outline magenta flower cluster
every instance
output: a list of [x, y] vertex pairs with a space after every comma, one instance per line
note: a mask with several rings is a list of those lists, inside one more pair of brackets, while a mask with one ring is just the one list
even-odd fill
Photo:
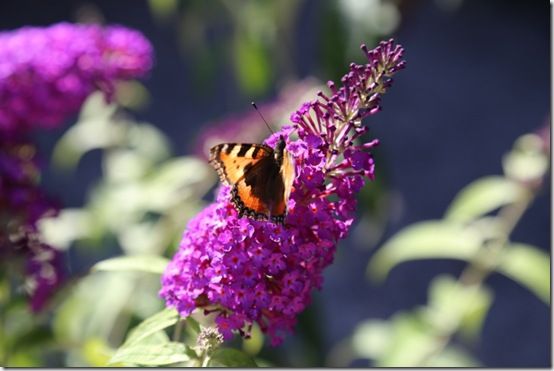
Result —
[[97, 25], [77, 25], [66, 23], [61, 23], [46, 28], [26, 27], [10, 32], [0, 32], [0, 131], [8, 129], [58, 126], [66, 119], [77, 111], [86, 97], [93, 91], [100, 89], [111, 95], [115, 81], [133, 78], [144, 75], [152, 66], [152, 48], [149, 42], [138, 32], [120, 26], [104, 27]]
[[152, 67], [152, 48], [148, 41], [138, 32], [121, 27], [103, 27], [96, 25], [76, 25], [63, 23], [44, 28], [28, 27], [0, 34], [0, 262], [8, 262], [8, 258], [17, 258], [25, 261], [25, 286], [31, 297], [30, 303], [33, 310], [40, 310], [51, 295], [60, 284], [64, 276], [62, 252], [42, 242], [36, 223], [45, 215], [55, 215], [59, 207], [45, 193], [39, 185], [40, 171], [36, 147], [29, 138], [31, 130], [39, 128], [50, 128], [62, 125], [69, 116], [76, 113], [87, 96], [95, 90], [103, 90], [109, 99], [117, 80], [129, 79], [143, 75]]
[[286, 148], [295, 158], [297, 175], [288, 204], [289, 212], [283, 226], [270, 222], [239, 218], [230, 201], [229, 187], [221, 187], [216, 201], [190, 221], [184, 233], [179, 249], [163, 274], [161, 294], [168, 306], [177, 308], [181, 315], [187, 316], [198, 307], [206, 313], [216, 313], [215, 321], [220, 332], [227, 340], [235, 330], [247, 337], [254, 321], [270, 337], [273, 345], [279, 344], [286, 333], [292, 331], [298, 314], [309, 304], [312, 290], [321, 288], [323, 280], [322, 272], [333, 260], [337, 242], [346, 237], [355, 217], [356, 197], [366, 180], [374, 178], [374, 162], [370, 150], [378, 144], [377, 139], [362, 143], [360, 138], [367, 130], [361, 119], [380, 110], [380, 97], [392, 83], [391, 76], [406, 65], [402, 59], [403, 49], [390, 40], [380, 43], [373, 51], [361, 46], [368, 60], [364, 65], [352, 64], [339, 89], [330, 82], [331, 96], [320, 92], [316, 100], [306, 103], [291, 116], [292, 126], [285, 127], [267, 140], [266, 144], [273, 146], [282, 134], [286, 139]]

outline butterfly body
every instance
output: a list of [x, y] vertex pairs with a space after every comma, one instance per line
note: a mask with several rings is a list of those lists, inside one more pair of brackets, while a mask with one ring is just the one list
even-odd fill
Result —
[[279, 223], [284, 223], [284, 219], [287, 213], [287, 202], [290, 195], [295, 174], [294, 163], [289, 153], [286, 149], [284, 139], [282, 136], [274, 149], [264, 144], [228, 143], [213, 146], [210, 151], [210, 162], [217, 171], [222, 183], [231, 186], [231, 200], [239, 215], [259, 220], [269, 220]]

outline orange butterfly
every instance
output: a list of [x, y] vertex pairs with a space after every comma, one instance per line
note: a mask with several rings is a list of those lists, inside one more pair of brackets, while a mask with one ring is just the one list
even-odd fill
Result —
[[285, 149], [285, 139], [281, 136], [276, 146], [275, 150], [265, 144], [245, 144], [229, 143], [216, 145], [210, 149], [210, 163], [216, 170], [222, 183], [231, 186], [231, 201], [241, 217], [245, 215], [256, 220], [269, 220], [283, 224], [287, 211], [287, 202], [290, 195], [295, 174], [295, 167], [290, 153]]

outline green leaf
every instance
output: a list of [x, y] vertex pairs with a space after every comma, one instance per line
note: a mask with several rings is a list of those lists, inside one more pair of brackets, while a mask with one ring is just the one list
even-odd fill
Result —
[[200, 325], [196, 320], [191, 317], [188, 317], [184, 320], [186, 321], [186, 325], [195, 333], [193, 334], [198, 334], [200, 331], [201, 330]]
[[481, 235], [474, 230], [457, 224], [440, 221], [428, 221], [414, 224], [400, 231], [384, 244], [369, 263], [367, 272], [370, 278], [377, 280], [384, 279], [395, 265], [409, 260], [445, 258], [467, 260], [473, 257], [480, 247], [482, 242]]
[[460, 347], [456, 346], [448, 346], [441, 352], [435, 356], [431, 358], [425, 366], [428, 367], [474, 367], [482, 367], [477, 360], [472, 357], [473, 356]]
[[145, 222], [129, 223], [119, 229], [118, 242], [127, 255], [134, 256], [150, 255], [161, 249], [159, 248], [167, 245], [170, 234], [167, 225], [162, 222], [158, 221], [153, 222], [149, 221], [143, 221]]
[[[105, 340], [97, 337], [92, 337], [87, 339], [83, 345], [81, 350], [83, 358], [90, 366], [95, 367], [106, 367], [110, 359], [114, 352], [108, 345]], [[115, 366], [122, 366], [120, 365], [112, 365]]]
[[412, 312], [401, 312], [394, 315], [389, 321], [379, 320], [367, 320], [358, 325], [352, 339], [352, 347], [356, 358], [366, 358], [374, 360], [374, 365], [378, 367], [427, 367], [440, 365], [444, 367], [451, 366], [469, 366], [478, 364], [468, 354], [455, 347], [448, 347], [442, 352], [433, 356], [434, 352], [441, 347], [441, 339], [436, 336], [426, 319], [425, 308], [419, 308]]
[[130, 255], [107, 259], [99, 262], [92, 267], [92, 271], [136, 271], [153, 273], [158, 274], [163, 274], [167, 265], [170, 261], [163, 257], [156, 255]]
[[460, 333], [468, 339], [473, 340], [477, 338], [480, 334], [485, 320], [494, 298], [493, 292], [486, 287], [480, 287], [480, 289], [467, 299], [470, 303], [460, 325]]
[[42, 365], [38, 355], [27, 352], [17, 352], [10, 354], [7, 359], [7, 363], [2, 365], [2, 367], [11, 368], [37, 368], [44, 367], [44, 363]]
[[382, 320], [367, 320], [357, 325], [352, 338], [352, 348], [357, 356], [359, 357], [371, 359], [378, 359], [384, 355], [391, 345], [394, 336], [393, 327], [390, 322]]
[[164, 213], [170, 208], [174, 206], [180, 200], [192, 199], [202, 197], [205, 193], [207, 188], [211, 187], [215, 178], [215, 174], [206, 162], [196, 158], [189, 156], [187, 157], [180, 157], [169, 160], [160, 165], [157, 170], [148, 180], [145, 184], [148, 197], [145, 201], [148, 209]]
[[[146, 365], [144, 366], [160, 365], [187, 361], [190, 359], [188, 347], [181, 343], [171, 342], [168, 336], [163, 330], [173, 320], [171, 310], [166, 309], [145, 320], [134, 329], [131, 332], [126, 341], [116, 352], [109, 361], [110, 364], [120, 363]], [[149, 357], [143, 357], [141, 353], [149, 354]]]
[[540, 136], [533, 134], [525, 134], [517, 139], [514, 145], [514, 149], [503, 157], [503, 166], [505, 174], [511, 178], [523, 182], [528, 182], [543, 177], [549, 166], [549, 155], [543, 150], [543, 141]]
[[[69, 296], [55, 313], [53, 328], [58, 340], [64, 344], [81, 344], [89, 338], [94, 336], [106, 339], [111, 334], [120, 314], [124, 309], [135, 290], [144, 288], [130, 275], [124, 275], [111, 272], [104, 272], [99, 274], [89, 275], [81, 279], [71, 291]], [[97, 299], [101, 297], [101, 302]]]
[[256, 323], [252, 328], [250, 337], [243, 340], [242, 349], [244, 351], [251, 356], [256, 356], [260, 352], [263, 347], [264, 341], [264, 336], [259, 326]]
[[490, 176], [478, 180], [471, 183], [460, 191], [454, 199], [446, 213], [446, 219], [464, 223], [486, 214], [498, 208], [514, 202], [525, 192], [524, 188], [517, 183], [506, 178], [498, 176]]
[[175, 324], [179, 320], [179, 316], [176, 310], [172, 308], [167, 308], [146, 319], [134, 328], [130, 333], [123, 347], [133, 344], [140, 343], [144, 339], [159, 331]]
[[547, 253], [534, 246], [518, 243], [514, 243], [509, 245], [505, 246], [498, 265], [497, 270], [508, 277], [517, 282], [531, 291], [547, 304], [550, 304], [550, 259]]
[[156, 344], [138, 344], [130, 346], [126, 346], [119, 349], [116, 353], [110, 360], [110, 364], [119, 363], [136, 364], [146, 366], [153, 366], [166, 365], [174, 363], [187, 361], [189, 358], [185, 352], [185, 345], [181, 343], [171, 342]]
[[77, 240], [85, 238], [91, 234], [91, 230], [90, 226], [93, 222], [87, 210], [74, 208], [67, 208], [60, 211], [58, 215], [51, 217], [45, 217], [40, 219], [38, 224], [41, 234], [46, 242], [61, 249], [66, 249], [70, 247], [71, 243]]
[[427, 320], [439, 334], [447, 334], [454, 331], [459, 328], [468, 338], [475, 338], [480, 332], [483, 323], [493, 298], [492, 292], [485, 287], [479, 286], [465, 286], [460, 284], [457, 280], [450, 276], [446, 275], [441, 275], [432, 280], [429, 290], [429, 304], [422, 312]]
[[422, 366], [422, 356], [429, 354], [440, 345], [440, 341], [429, 331], [429, 327], [422, 319], [417, 311], [413, 313], [401, 313], [394, 316], [392, 320], [392, 335], [385, 352], [376, 360], [375, 365], [378, 367], [397, 367]]
[[136, 150], [124, 148], [116, 148], [105, 153], [103, 160], [104, 177], [106, 182], [112, 183], [135, 182], [139, 182], [144, 175], [150, 170], [153, 161]]
[[257, 367], [257, 365], [251, 357], [244, 353], [236, 349], [226, 348], [218, 348], [212, 355], [208, 365], [212, 367]]
[[[131, 80], [127, 81], [119, 81], [117, 84], [115, 94], [115, 101], [120, 105], [132, 111], [138, 111], [146, 107], [151, 101], [150, 94], [146, 87], [143, 84], [136, 80]], [[171, 1], [164, 1], [165, 3], [169, 3]]]
[[85, 153], [93, 149], [110, 147], [121, 142], [125, 137], [127, 127], [126, 123], [121, 122], [114, 126], [115, 120], [113, 117], [117, 109], [116, 104], [107, 104], [102, 93], [97, 92], [90, 95], [84, 103], [79, 116], [78, 122], [71, 126], [56, 144], [52, 156], [52, 160], [54, 164], [61, 168], [74, 168]]
[[170, 149], [170, 144], [166, 136], [160, 129], [153, 125], [146, 123], [137, 123], [133, 122], [133, 125], [130, 125], [125, 137], [126, 141], [125, 144], [129, 146], [143, 158], [148, 159], [153, 163], [155, 163], [167, 159], [171, 156]]

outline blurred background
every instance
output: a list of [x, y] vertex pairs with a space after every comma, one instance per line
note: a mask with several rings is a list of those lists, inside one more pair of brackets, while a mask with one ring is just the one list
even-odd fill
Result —
[[[148, 138], [121, 145], [138, 149], [144, 158], [109, 151], [115, 143], [98, 143], [76, 149], [70, 144], [85, 135], [76, 130], [87, 122], [82, 113], [58, 129], [34, 133], [43, 158], [42, 184], [49, 194], [75, 213], [65, 226], [80, 237], [59, 232], [54, 238], [67, 248], [67, 265], [72, 277], [84, 277], [95, 262], [135, 249], [151, 249], [151, 245], [136, 246], [146, 236], [169, 258], [188, 219], [211, 199], [216, 175], [204, 165], [208, 147], [222, 141], [260, 141], [267, 136], [266, 128], [249, 106], [254, 99], [273, 126], [287, 123], [288, 115], [314, 94], [326, 80], [339, 80], [351, 61], [362, 62], [361, 42], [373, 48], [379, 40], [393, 37], [406, 48], [407, 68], [396, 75], [394, 84], [383, 100], [383, 111], [368, 120], [372, 136], [381, 139], [376, 154], [377, 180], [366, 187], [360, 197], [359, 218], [348, 239], [340, 243], [335, 261], [326, 271], [323, 291], [315, 293], [312, 306], [303, 314], [294, 336], [289, 336], [281, 348], [264, 347], [259, 354], [276, 366], [363, 366], [380, 364], [340, 348], [366, 319], [387, 319], [427, 303], [429, 283], [439, 274], [459, 275], [466, 263], [458, 260], [436, 259], [407, 261], [394, 267], [384, 282], [367, 279], [366, 266], [383, 242], [413, 222], [442, 218], [448, 205], [460, 189], [479, 177], [502, 174], [502, 159], [518, 137], [550, 125], [550, 7], [546, 2], [445, 0], [395, 1], [368, 0], [204, 1], [151, 0], [89, 1], [60, 0], [55, 2], [23, 0], [0, 2], [0, 27], [3, 32], [27, 25], [44, 26], [63, 21], [122, 25], [140, 30], [154, 45], [155, 64], [148, 78], [120, 87], [117, 100], [123, 110], [118, 119], [127, 122]], [[477, 340], [454, 339], [464, 350], [461, 364], [500, 367], [551, 366], [550, 306], [518, 283], [499, 274], [492, 274], [485, 283], [495, 294]], [[127, 188], [114, 192], [113, 182], [139, 182], [143, 161], [154, 163], [171, 158], [182, 159], [157, 180], [174, 186], [175, 198], [159, 201], [156, 207], [130, 211], [141, 214], [139, 223], [165, 221], [155, 229], [114, 227], [115, 219], [133, 220], [124, 209], [138, 196]], [[510, 237], [550, 252], [551, 192], [547, 182]], [[143, 312], [127, 317], [124, 327], [162, 307], [156, 295], [160, 283], [150, 277], [137, 279], [151, 298], [135, 303]], [[59, 351], [47, 358], [47, 364], [87, 365], [94, 361], [81, 353], [71, 356]], [[72, 317], [64, 298], [53, 319], [58, 331], [70, 337], [61, 322]], [[92, 97], [83, 108], [99, 116], [111, 109]], [[94, 227], [82, 227], [83, 209], [98, 211]], [[86, 133], [95, 136], [111, 127], [100, 124]], [[111, 306], [116, 294], [103, 298], [103, 306]], [[181, 173], [196, 173], [196, 178], [187, 180]], [[72, 292], [76, 302], [86, 300]], [[89, 301], [98, 299], [89, 291]], [[114, 324], [121, 318], [115, 313]]]

